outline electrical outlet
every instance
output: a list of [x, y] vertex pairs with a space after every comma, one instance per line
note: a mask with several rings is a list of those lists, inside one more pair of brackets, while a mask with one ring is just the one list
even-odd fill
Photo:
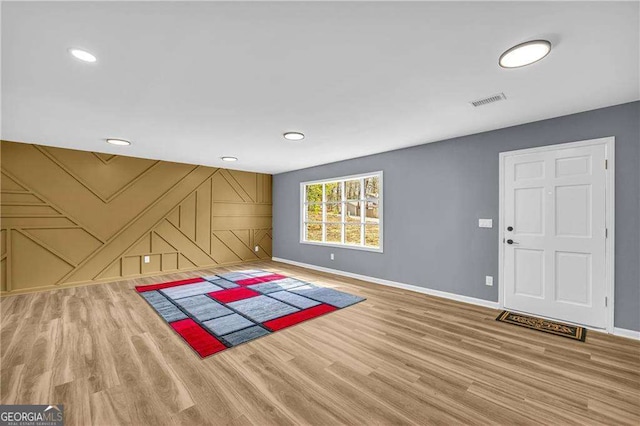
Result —
[[330, 260], [334, 260], [334, 253], [331, 253], [330, 256]]
[[259, 246], [256, 245], [254, 248], [255, 253], [256, 252], [259, 252]]
[[492, 228], [492, 219], [479, 219], [478, 222], [478, 227], [483, 228]]
[[146, 264], [150, 263], [150, 256], [146, 255], [144, 257], [144, 263]]
[[485, 284], [488, 286], [493, 286], [493, 277], [491, 276], [486, 276], [485, 279]]

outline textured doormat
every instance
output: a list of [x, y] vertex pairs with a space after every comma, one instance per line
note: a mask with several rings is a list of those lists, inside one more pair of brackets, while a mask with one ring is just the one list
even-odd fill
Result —
[[540, 318], [516, 313], [508, 311], [504, 311], [495, 319], [498, 321], [516, 325], [539, 331], [556, 335], [584, 342], [586, 337], [587, 330], [582, 327], [561, 323]]
[[230, 273], [143, 286], [136, 286], [136, 290], [175, 331], [203, 358], [213, 354], [299, 323], [352, 305], [366, 299], [332, 289], [317, 286], [281, 275], [259, 270], [246, 270]]

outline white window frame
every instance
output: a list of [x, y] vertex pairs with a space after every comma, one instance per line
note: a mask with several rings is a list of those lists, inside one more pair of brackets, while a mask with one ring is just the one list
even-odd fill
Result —
[[[359, 250], [382, 253], [383, 251], [383, 198], [384, 188], [382, 171], [376, 171], [367, 173], [303, 182], [300, 183], [300, 243], [303, 244], [352, 249]], [[334, 182], [342, 182], [342, 203], [346, 201], [345, 196], [344, 183], [345, 181], [361, 179], [361, 188], [359, 202], [365, 201], [365, 191], [363, 183], [365, 178], [375, 176], [379, 177], [379, 187], [380, 191], [378, 199], [379, 233], [379, 247], [369, 247], [364, 245], [365, 235], [365, 230], [364, 225], [361, 234], [361, 245], [356, 245], [344, 243], [345, 233], [345, 208], [342, 209], [342, 243], [319, 241], [306, 241], [305, 236], [306, 192], [306, 186], [311, 185], [322, 184]], [[323, 195], [322, 200], [323, 210], [322, 235], [323, 241], [326, 237], [325, 229], [326, 227], [326, 199], [325, 188], [323, 185]], [[366, 209], [361, 209], [361, 226], [365, 221]]]

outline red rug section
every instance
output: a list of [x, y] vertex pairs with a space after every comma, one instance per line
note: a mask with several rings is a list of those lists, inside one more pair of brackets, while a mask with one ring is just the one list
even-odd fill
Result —
[[170, 323], [173, 329], [202, 357], [208, 356], [226, 349], [226, 346], [206, 331], [194, 321], [191, 319], [185, 319]]
[[247, 279], [236, 281], [236, 284], [243, 285], [241, 286], [246, 286], [255, 284], [259, 284], [263, 282], [258, 278], [249, 278], [251, 279]]
[[214, 299], [224, 303], [227, 303], [249, 298], [252, 297], [258, 296], [261, 294], [245, 287], [240, 287], [238, 288], [229, 289], [221, 291], [208, 293], [208, 295]]
[[269, 282], [271, 281], [284, 279], [288, 277], [278, 274], [273, 274], [260, 277], [247, 279], [236, 281], [237, 284], [245, 286], [250, 285]]
[[314, 307], [291, 314], [263, 323], [262, 324], [273, 331], [276, 331], [299, 323], [325, 314], [337, 310], [335, 307], [325, 304], [321, 304]]
[[206, 281], [201, 278], [192, 278], [188, 279], [163, 283], [150, 285], [140, 286], [136, 286], [135, 288], [137, 292], [143, 292], [173, 287], [189, 284], [201, 282]]
[[272, 274], [270, 275], [259, 277], [262, 281], [262, 282], [266, 282], [283, 279], [287, 278], [288, 277], [278, 274]]

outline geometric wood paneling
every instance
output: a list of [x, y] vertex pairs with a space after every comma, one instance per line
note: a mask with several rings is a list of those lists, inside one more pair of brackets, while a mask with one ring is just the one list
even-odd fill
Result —
[[47, 229], [39, 229], [35, 228], [25, 230], [25, 233], [29, 235], [40, 243], [43, 247], [54, 247], [62, 255], [76, 265], [82, 261], [87, 256], [101, 246], [101, 242], [84, 230], [80, 228], [62, 229], [49, 228]]
[[0, 146], [1, 161], [0, 198], [0, 288], [4, 294], [46, 288], [191, 269], [267, 258], [271, 257], [272, 231], [271, 176], [262, 174], [88, 152], [1, 141]]
[[27, 237], [23, 231], [16, 229], [11, 229], [11, 247], [8, 260], [11, 264], [12, 278], [12, 289], [17, 290], [45, 285], [49, 282], [54, 282], [73, 269], [73, 265], [52, 250], [41, 245], [32, 239]]

